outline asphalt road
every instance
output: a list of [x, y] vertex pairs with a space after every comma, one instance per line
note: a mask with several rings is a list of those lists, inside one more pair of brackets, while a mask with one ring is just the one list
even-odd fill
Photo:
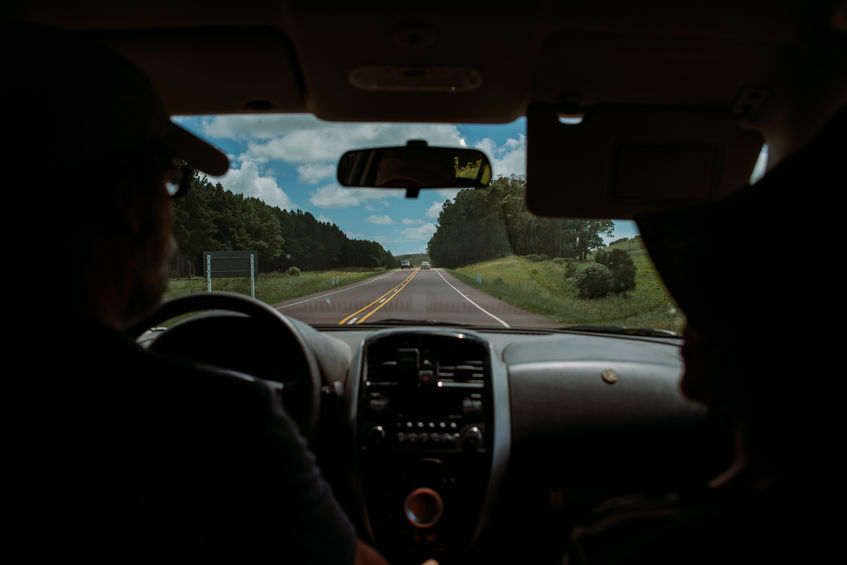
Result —
[[346, 326], [373, 323], [389, 319], [432, 321], [469, 324], [488, 327], [560, 327], [561, 324], [542, 316], [528, 312], [493, 297], [461, 282], [441, 269], [422, 270], [418, 268], [392, 271], [362, 282], [311, 295], [288, 300], [274, 305], [280, 312], [313, 325], [324, 326], [333, 325]]

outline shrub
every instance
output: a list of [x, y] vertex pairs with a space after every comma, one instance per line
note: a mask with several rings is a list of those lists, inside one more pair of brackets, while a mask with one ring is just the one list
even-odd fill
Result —
[[578, 290], [580, 298], [587, 298], [591, 299], [605, 297], [614, 289], [614, 278], [612, 272], [604, 265], [598, 263], [588, 266], [579, 273], [576, 278], [576, 286]]
[[301, 270], [297, 267], [296, 266], [292, 266], [287, 269], [286, 274], [292, 276], [298, 276], [301, 274]]
[[577, 262], [570, 262], [565, 266], [564, 278], [567, 279], [573, 277], [577, 272]]
[[634, 262], [627, 252], [621, 249], [613, 249], [609, 251], [598, 251], [595, 256], [595, 261], [600, 264], [605, 266], [611, 271], [614, 280], [613, 287], [613, 292], [620, 292], [635, 289], [635, 282], [636, 268]]
[[635, 289], [635, 283], [636, 269], [632, 263], [613, 272], [614, 280], [614, 292], [622, 292]]

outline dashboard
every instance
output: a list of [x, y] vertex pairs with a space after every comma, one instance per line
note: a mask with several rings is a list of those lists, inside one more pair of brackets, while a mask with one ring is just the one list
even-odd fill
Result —
[[[629, 336], [581, 331], [492, 329], [426, 326], [315, 328], [294, 319], [279, 317], [287, 326], [270, 341], [267, 325], [251, 325], [249, 316], [204, 314], [164, 330], [149, 331], [139, 340], [146, 346], [208, 362], [209, 352], [215, 352], [214, 364], [274, 381], [277, 375], [315, 374], [319, 385], [319, 424], [310, 441], [322, 470], [361, 534], [393, 563], [420, 563], [433, 556], [442, 564], [530, 558], [539, 563], [560, 561], [569, 531], [603, 501], [611, 497], [700, 484], [725, 466], [730, 451], [722, 442], [723, 432], [703, 408], [682, 398], [678, 386], [683, 367], [679, 338]], [[279, 385], [285, 407], [294, 415], [303, 410], [302, 399], [287, 395], [289, 382]]]

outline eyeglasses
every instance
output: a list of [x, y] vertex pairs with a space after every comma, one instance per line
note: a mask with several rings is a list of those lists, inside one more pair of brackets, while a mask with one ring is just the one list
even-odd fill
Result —
[[171, 198], [178, 198], [187, 193], [196, 171], [185, 163], [175, 159], [170, 167], [165, 184], [166, 189]]

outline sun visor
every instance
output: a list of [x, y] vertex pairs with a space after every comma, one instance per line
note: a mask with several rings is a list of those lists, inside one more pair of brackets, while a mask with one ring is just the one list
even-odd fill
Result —
[[107, 44], [137, 64], [148, 73], [169, 112], [173, 115], [235, 113], [255, 111], [297, 112], [305, 109], [303, 83], [289, 38], [278, 30], [266, 27], [203, 27], [183, 29], [125, 30], [92, 33], [91, 37]]
[[729, 112], [661, 108], [646, 106], [599, 106], [568, 112], [552, 104], [535, 103], [529, 107], [527, 115], [527, 208], [536, 215], [550, 217], [609, 218], [631, 218], [635, 214], [663, 207], [684, 205], [717, 199], [748, 183], [764, 141], [759, 132], [740, 129], [734, 116]]

